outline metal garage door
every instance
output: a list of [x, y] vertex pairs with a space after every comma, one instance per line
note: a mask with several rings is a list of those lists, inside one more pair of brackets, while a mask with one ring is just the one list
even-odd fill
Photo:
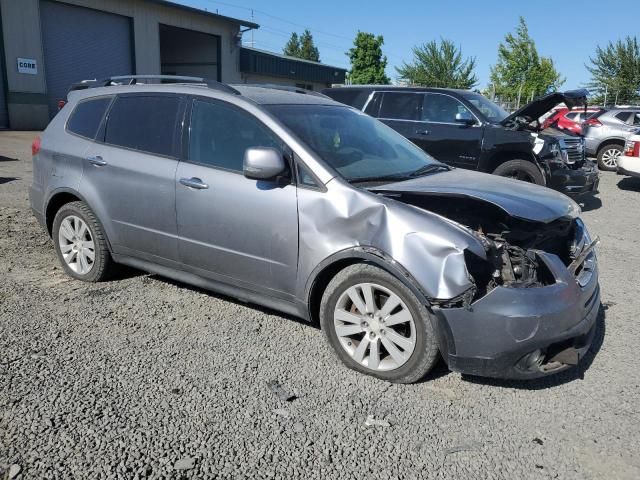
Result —
[[117, 75], [133, 74], [132, 22], [130, 18], [81, 7], [72, 6], [48, 0], [42, 0], [41, 5], [41, 19], [48, 101], [51, 117], [57, 112], [57, 101], [65, 99], [70, 84], [84, 79], [101, 78]]
[[[4, 78], [5, 76], [2, 70], [3, 65], [0, 59], [0, 129], [4, 128], [8, 128], [8, 120], [6, 100], [6, 88], [4, 84]], [[0, 50], [0, 54], [2, 54], [1, 49]]]

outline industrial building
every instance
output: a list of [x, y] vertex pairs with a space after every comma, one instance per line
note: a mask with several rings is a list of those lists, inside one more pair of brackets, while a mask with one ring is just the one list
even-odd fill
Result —
[[79, 80], [131, 74], [169, 74], [207, 77], [228, 83], [275, 83], [317, 90], [333, 84], [344, 83], [346, 71], [340, 68], [290, 57], [258, 49], [242, 47], [242, 34], [260, 26], [255, 23], [162, 0], [0, 0], [0, 128], [25, 129], [43, 129], [57, 110], [59, 101], [65, 98], [70, 85]]

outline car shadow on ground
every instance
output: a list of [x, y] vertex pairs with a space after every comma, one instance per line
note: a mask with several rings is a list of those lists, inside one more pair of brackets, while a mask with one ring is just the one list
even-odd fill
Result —
[[20, 160], [16, 158], [12, 158], [0, 155], [0, 162], [13, 162], [18, 161]]
[[10, 183], [14, 181], [20, 179], [16, 177], [0, 177], [0, 185], [7, 184], [5, 183]]
[[529, 380], [520, 380], [498, 379], [462, 375], [463, 380], [471, 383], [523, 390], [541, 390], [555, 387], [578, 380], [584, 379], [585, 374], [592, 364], [596, 356], [600, 350], [604, 342], [606, 329], [605, 317], [605, 313], [608, 307], [601, 303], [596, 321], [596, 329], [592, 344], [584, 358], [580, 360], [579, 364], [575, 367], [559, 373], [545, 377]]
[[586, 195], [581, 198], [575, 200], [580, 206], [583, 212], [587, 212], [601, 208], [603, 203], [601, 199], [593, 195]]
[[640, 192], [640, 178], [630, 177], [624, 177], [619, 181], [617, 185], [621, 190], [630, 191]]

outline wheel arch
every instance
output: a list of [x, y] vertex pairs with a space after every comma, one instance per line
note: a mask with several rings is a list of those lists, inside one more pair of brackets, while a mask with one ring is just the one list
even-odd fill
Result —
[[323, 260], [314, 270], [310, 276], [305, 287], [304, 296], [307, 302], [307, 311], [312, 324], [319, 325], [320, 304], [325, 290], [331, 280], [342, 270], [351, 265], [362, 263], [368, 263], [376, 266], [389, 273], [399, 280], [416, 295], [417, 299], [423, 304], [429, 313], [429, 318], [435, 333], [437, 342], [441, 353], [446, 356], [446, 352], [451, 351], [456, 352], [451, 332], [446, 323], [442, 321], [442, 316], [435, 313], [431, 301], [415, 279], [404, 267], [385, 252], [375, 247], [367, 246], [356, 246], [335, 253]]
[[110, 252], [112, 253], [111, 245], [109, 240], [109, 236], [104, 228], [104, 224], [96, 211], [86, 199], [77, 191], [67, 187], [57, 189], [51, 193], [45, 205], [44, 212], [46, 229], [50, 237], [52, 237], [54, 219], [57, 213], [64, 205], [77, 201], [82, 201], [90, 208], [105, 232], [105, 239]]
[[618, 145], [624, 147], [625, 143], [625, 139], [620, 137], [612, 137], [604, 140], [599, 144], [596, 150], [596, 152], [597, 156], [600, 152], [602, 150], [606, 147], [612, 145]]
[[543, 171], [538, 161], [533, 152], [526, 152], [518, 150], [509, 150], [503, 151], [496, 152], [486, 159], [484, 171], [488, 173], [492, 173], [502, 164], [512, 160], [522, 160], [529, 161]]

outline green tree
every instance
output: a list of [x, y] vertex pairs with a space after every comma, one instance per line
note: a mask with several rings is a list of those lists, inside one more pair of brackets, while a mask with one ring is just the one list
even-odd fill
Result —
[[544, 94], [551, 90], [556, 90], [563, 84], [565, 80], [556, 69], [551, 58], [539, 56], [534, 40], [530, 37], [524, 17], [520, 17], [520, 22], [514, 34], [508, 33], [498, 47], [498, 62], [491, 69], [489, 92], [494, 93], [500, 97], [510, 99], [536, 97]]
[[371, 33], [358, 31], [353, 43], [354, 47], [347, 52], [351, 65], [351, 69], [348, 75], [348, 78], [352, 84], [389, 84], [390, 80], [385, 73], [387, 63], [387, 59], [382, 52], [382, 47], [384, 40], [382, 36], [375, 36]]
[[434, 87], [471, 89], [479, 82], [474, 72], [476, 59], [472, 57], [463, 60], [462, 51], [451, 40], [441, 39], [439, 45], [435, 40], [413, 48], [413, 61], [409, 63], [404, 62], [402, 66], [396, 69], [401, 78], [415, 85]]
[[587, 70], [591, 73], [592, 79], [588, 86], [601, 100], [605, 93], [612, 102], [625, 103], [634, 103], [640, 99], [640, 48], [637, 37], [627, 37], [623, 40], [619, 40], [614, 43], [610, 41], [605, 48], [597, 47], [595, 57], [590, 57], [590, 65], [586, 65]]
[[314, 44], [313, 38], [311, 33], [307, 28], [300, 37], [300, 58], [317, 62], [320, 62], [320, 57], [318, 48]]
[[301, 48], [300, 39], [297, 33], [293, 32], [290, 38], [285, 45], [283, 50], [283, 54], [294, 57], [299, 57]]
[[307, 29], [300, 35], [295, 32], [292, 33], [290, 38], [283, 49], [283, 53], [286, 55], [302, 59], [320, 62], [320, 57], [318, 48], [315, 46], [311, 32]]

